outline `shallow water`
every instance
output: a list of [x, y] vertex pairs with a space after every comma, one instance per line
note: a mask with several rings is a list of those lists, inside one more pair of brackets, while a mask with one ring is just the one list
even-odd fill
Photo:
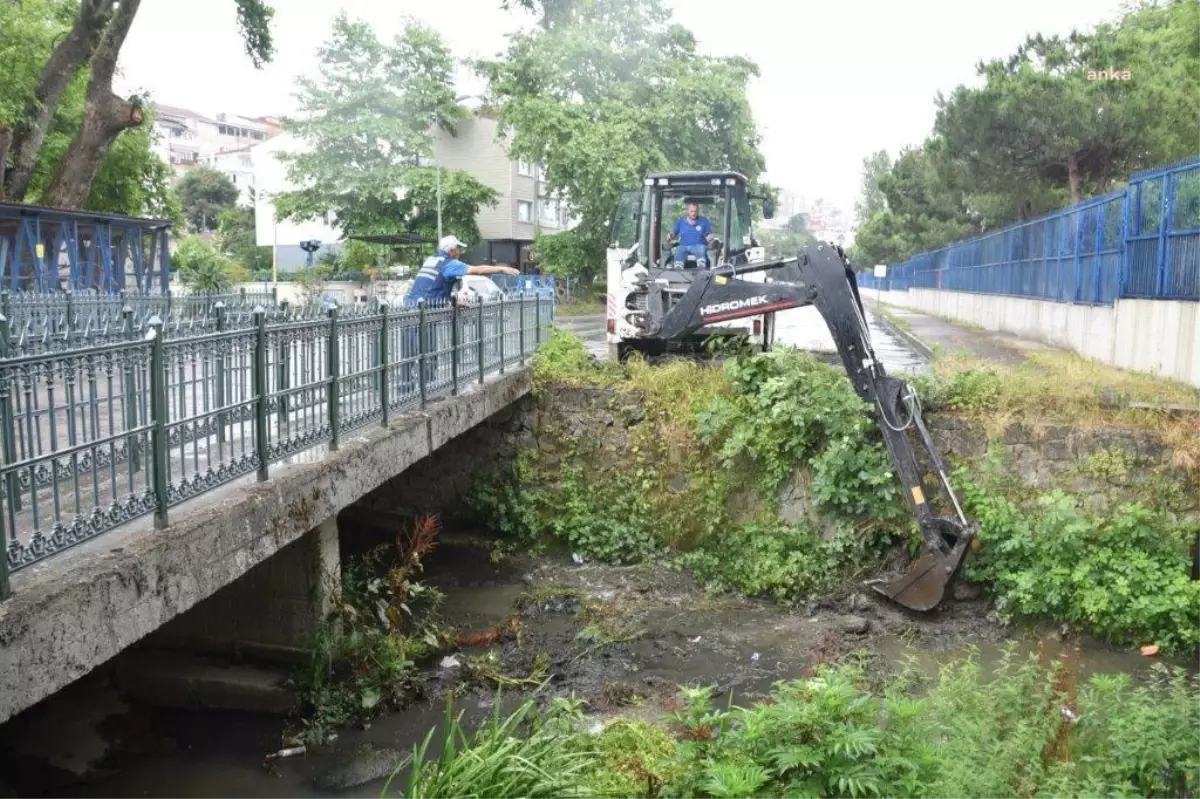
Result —
[[[947, 602], [936, 612], [919, 616], [857, 591], [790, 612], [765, 603], [703, 595], [685, 575], [656, 568], [577, 565], [567, 556], [494, 564], [480, 548], [449, 542], [439, 547], [426, 565], [431, 583], [447, 593], [440, 615], [461, 630], [482, 631], [512, 619], [520, 599], [536, 589], [569, 590], [576, 598], [546, 597], [520, 612], [521, 635], [490, 648], [501, 656], [506, 674], [524, 676], [540, 653], [551, 660], [552, 693], [584, 697], [593, 713], [653, 715], [675, 708], [677, 684], [709, 684], [741, 705], [766, 692], [775, 681], [803, 676], [817, 665], [857, 651], [871, 654], [878, 665], [895, 666], [913, 657], [923, 673], [933, 677], [939, 665], [976, 649], [985, 668], [1001, 659], [1005, 642], [1015, 640], [1021, 653], [1036, 653], [1038, 638], [1014, 636], [988, 619], [985, 602]], [[281, 747], [282, 718], [248, 713], [196, 713], [128, 705], [96, 676], [83, 679], [41, 709], [47, 720], [26, 730], [20, 742], [0, 741], [9, 758], [0, 773], [18, 795], [73, 796], [379, 796], [387, 775], [341, 789], [330, 788], [331, 774], [380, 757], [379, 750], [395, 750], [395, 765], [443, 719], [445, 692], [460, 684], [463, 669], [432, 666], [427, 673], [425, 696], [407, 710], [382, 717], [366, 727], [342, 730], [334, 744], [265, 766], [263, 757]], [[1155, 659], [1085, 641], [1081, 679], [1092, 673], [1144, 673]], [[581, 639], [580, 598], [608, 610], [604, 617], [622, 643], [599, 647]], [[471, 728], [495, 708], [492, 690], [466, 686], [459, 705]], [[27, 756], [40, 734], [40, 748], [56, 755], [56, 769]], [[90, 761], [90, 774], [80, 783], [63, 770]], [[459, 653], [460, 660], [488, 649], [479, 647]], [[511, 694], [504, 706], [514, 707], [519, 697]], [[64, 720], [85, 720], [66, 730]]]

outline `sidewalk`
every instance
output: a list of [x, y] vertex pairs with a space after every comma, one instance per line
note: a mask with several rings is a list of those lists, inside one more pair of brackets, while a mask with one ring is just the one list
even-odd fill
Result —
[[1043, 343], [1021, 338], [1012, 334], [992, 332], [973, 326], [947, 321], [902, 307], [879, 302], [873, 299], [864, 298], [864, 308], [873, 312], [916, 348], [930, 358], [935, 347], [948, 354], [963, 352], [1004, 364], [1014, 365], [1025, 361], [1025, 352], [1030, 350], [1051, 351], [1057, 349]]

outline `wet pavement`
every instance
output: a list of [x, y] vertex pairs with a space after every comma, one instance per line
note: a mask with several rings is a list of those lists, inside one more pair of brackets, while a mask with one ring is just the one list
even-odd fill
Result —
[[[777, 343], [810, 351], [836, 354], [836, 348], [822, 316], [814, 307], [808, 307], [776, 313]], [[866, 308], [868, 330], [877, 356], [889, 372], [921, 373], [928, 368], [929, 359], [901, 337], [870, 308]], [[556, 325], [572, 332], [583, 340], [591, 353], [601, 360], [607, 359], [607, 347], [605, 341], [605, 317], [602, 313], [556, 318]]]

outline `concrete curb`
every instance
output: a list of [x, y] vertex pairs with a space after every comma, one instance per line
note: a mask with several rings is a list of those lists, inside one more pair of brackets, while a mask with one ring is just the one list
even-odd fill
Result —
[[[876, 317], [880, 324], [899, 337], [903, 339], [926, 358], [933, 362], [935, 356], [933, 350], [920, 339], [913, 334], [903, 329], [882, 314], [876, 311]], [[894, 307], [875, 299], [874, 304], [878, 307]]]

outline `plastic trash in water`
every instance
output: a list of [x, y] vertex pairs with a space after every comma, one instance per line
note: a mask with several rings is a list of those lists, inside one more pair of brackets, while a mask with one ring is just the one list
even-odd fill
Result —
[[276, 760], [299, 756], [306, 754], [306, 747], [302, 745], [284, 748], [272, 753], [267, 754], [264, 759], [264, 763], [269, 763]]
[[752, 662], [758, 662], [760, 658], [760, 654], [756, 652], [751, 655], [750, 660]]
[[583, 557], [577, 553], [573, 553], [572, 558], [573, 562], [577, 565], [581, 565], [585, 562]]

